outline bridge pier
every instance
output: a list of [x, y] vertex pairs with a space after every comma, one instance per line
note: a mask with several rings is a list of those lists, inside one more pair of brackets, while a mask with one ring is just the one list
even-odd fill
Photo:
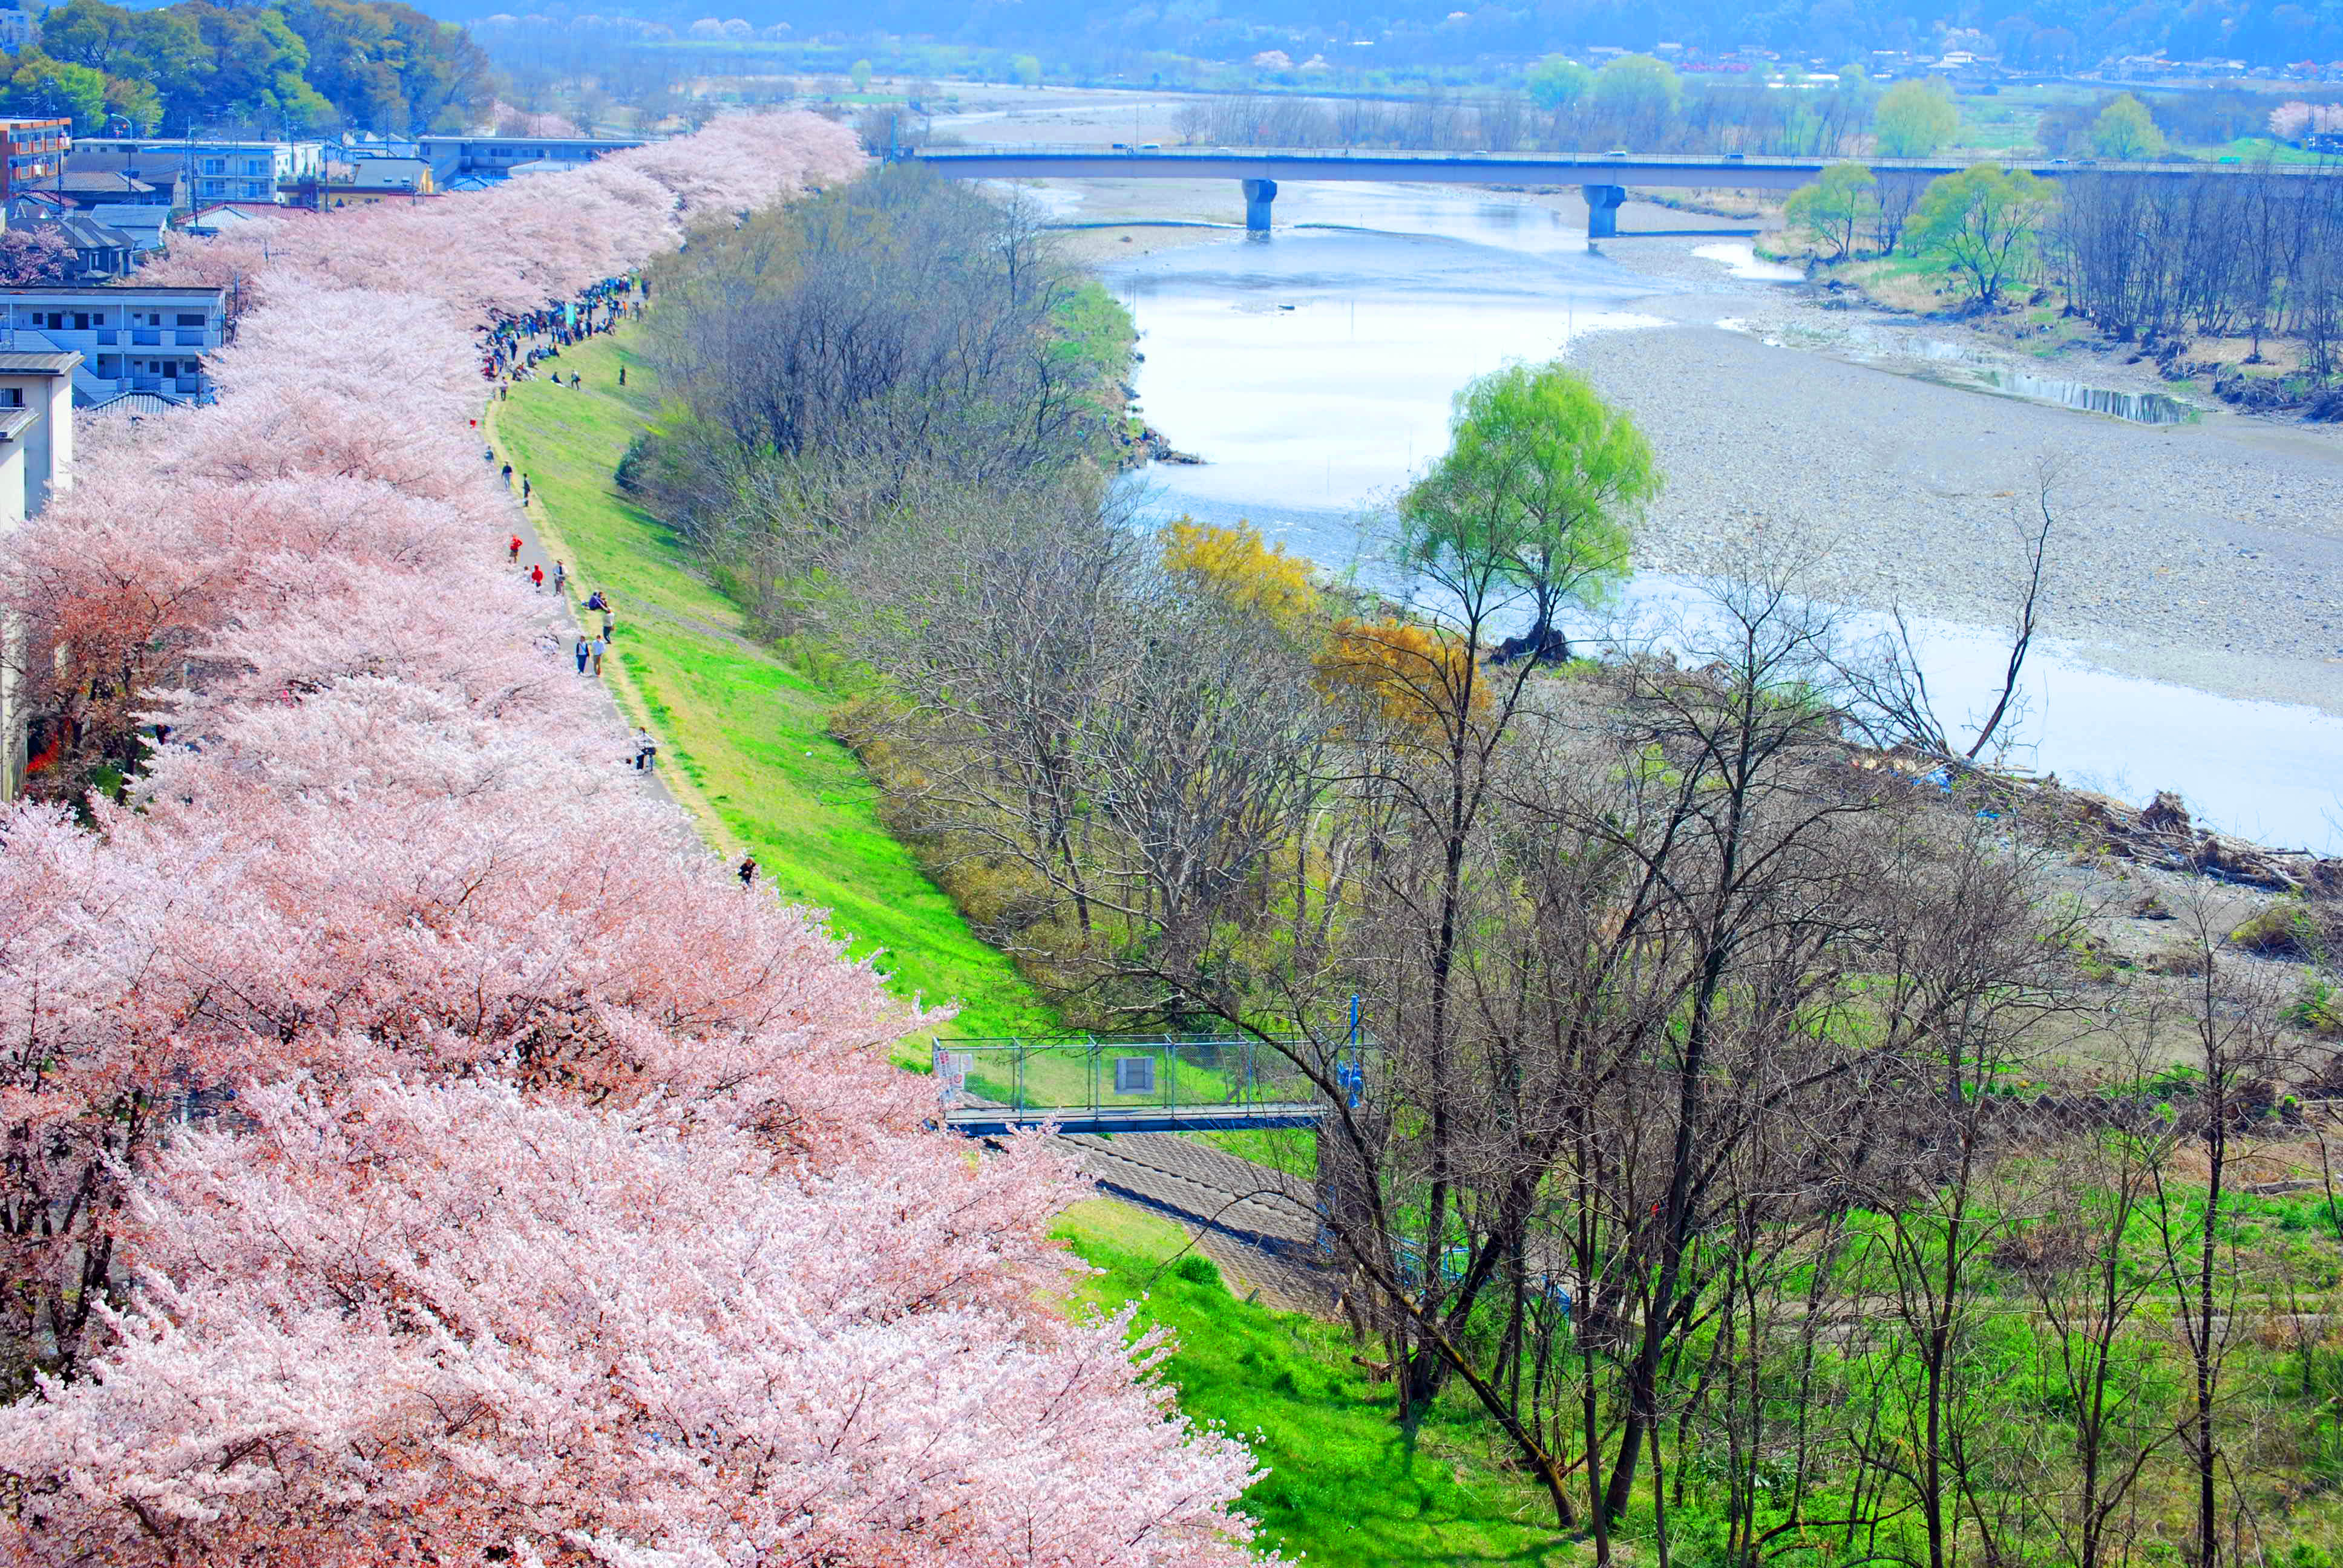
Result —
[[1582, 193], [1588, 208], [1587, 234], [1590, 240], [1617, 236], [1617, 210], [1625, 198], [1626, 192], [1623, 186], [1605, 185], [1590, 185], [1582, 187]]
[[1278, 191], [1276, 182], [1269, 179], [1248, 178], [1240, 182], [1246, 203], [1246, 226], [1249, 232], [1267, 234], [1272, 228], [1272, 206]]

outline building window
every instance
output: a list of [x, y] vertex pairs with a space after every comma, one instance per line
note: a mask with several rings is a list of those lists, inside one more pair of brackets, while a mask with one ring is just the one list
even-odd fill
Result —
[[19, 387], [0, 388], [0, 407], [14, 408], [22, 408], [25, 406], [24, 390]]
[[200, 327], [206, 325], [206, 319], [205, 315], [198, 313], [179, 313], [176, 317], [176, 325], [183, 327]]
[[225, 160], [220, 158], [206, 158], [202, 161], [202, 172], [208, 175], [218, 175], [225, 173]]

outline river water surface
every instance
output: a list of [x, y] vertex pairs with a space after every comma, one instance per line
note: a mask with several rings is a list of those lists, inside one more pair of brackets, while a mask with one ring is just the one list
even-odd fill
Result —
[[[1202, 466], [1154, 465], [1140, 476], [1149, 513], [1225, 523], [1242, 518], [1324, 567], [1394, 587], [1377, 561], [1378, 517], [1391, 496], [1443, 448], [1451, 396], [1470, 378], [1509, 361], [1550, 359], [1582, 333], [1686, 329], [1637, 307], [1672, 288], [1587, 251], [1583, 231], [1529, 204], [1410, 186], [1288, 186], [1277, 201], [1278, 232], [1158, 251], [1111, 267], [1107, 280], [1132, 310], [1142, 336], [1137, 384], [1145, 417]], [[2179, 790], [2203, 821], [2280, 846], [2343, 850], [2343, 721], [2305, 708], [2239, 700], [2106, 672], [2076, 648], [2053, 644], [2030, 663], [2020, 762], [2139, 801], [2159, 788]], [[1931, 627], [1923, 653], [1947, 720], [1987, 705], [2001, 653], [1976, 628]], [[1630, 590], [1629, 608], [1682, 608], [1689, 585], [1654, 578]], [[1727, 246], [1710, 246], [1719, 276], [1765, 277], [1766, 266]]]

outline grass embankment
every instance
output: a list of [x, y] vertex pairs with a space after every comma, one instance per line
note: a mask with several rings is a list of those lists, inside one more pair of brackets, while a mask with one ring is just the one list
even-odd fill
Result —
[[1060, 1228], [1083, 1259], [1105, 1271], [1087, 1285], [1084, 1295], [1107, 1310], [1139, 1300], [1138, 1326], [1165, 1325], [1174, 1331], [1180, 1348], [1167, 1369], [1191, 1417], [1218, 1422], [1246, 1440], [1268, 1475], [1247, 1494], [1246, 1507], [1262, 1523], [1261, 1543], [1311, 1562], [1361, 1565], [1523, 1563], [1564, 1568], [1584, 1554], [1553, 1532], [1544, 1495], [1488, 1464], [1487, 1428], [1460, 1404], [1445, 1402], [1423, 1422], [1412, 1450], [1393, 1419], [1393, 1391], [1353, 1363], [1347, 1331], [1296, 1314], [1279, 1313], [1231, 1298], [1212, 1261], [1186, 1249], [1186, 1234], [1171, 1222], [1104, 1199], [1071, 1210]]
[[898, 995], [961, 1003], [948, 1033], [990, 1035], [1047, 1030], [1051, 1015], [1006, 957], [976, 938], [951, 903], [879, 819], [871, 789], [856, 759], [825, 729], [837, 699], [748, 635], [739, 609], [692, 569], [673, 533], [618, 493], [610, 479], [631, 438], [657, 414], [656, 376], [618, 341], [605, 337], [564, 351], [558, 366], [584, 378], [578, 392], [526, 381], [492, 409], [491, 438], [535, 487], [534, 518], [548, 552], [568, 562], [576, 596], [604, 588], [617, 605], [615, 689], [623, 710], [657, 734], [670, 785], [719, 853], [750, 852], [781, 897], [830, 910], [834, 928], [858, 955], [884, 949], [879, 966]]
[[[565, 350], [558, 366], [584, 378], [580, 392], [525, 382], [492, 411], [491, 438], [534, 486], [536, 521], [548, 551], [568, 563], [578, 593], [611, 592], [619, 618], [611, 678], [622, 709], [658, 735], [671, 786], [719, 853], [753, 852], [780, 895], [830, 910], [833, 927], [859, 953], [883, 947], [887, 982], [901, 995], [962, 1002], [950, 1033], [1045, 1033], [1051, 1012], [1004, 956], [984, 944], [879, 818], [872, 788], [852, 754], [827, 733], [827, 714], [840, 698], [749, 637], [738, 608], [696, 572], [669, 530], [619, 495], [610, 479], [631, 438], [659, 413], [656, 377], [619, 337]], [[1351, 1363], [1348, 1337], [1332, 1326], [1236, 1302], [1203, 1259], [1164, 1270], [1187, 1241], [1178, 1226], [1104, 1199], [1077, 1206], [1059, 1229], [1103, 1273], [1086, 1286], [1085, 1298], [1109, 1309], [1142, 1297], [1141, 1322], [1172, 1328], [1182, 1348], [1169, 1370], [1187, 1414], [1245, 1435], [1269, 1473], [1244, 1503], [1264, 1523], [1264, 1542], [1330, 1564], [1564, 1563], [1571, 1557], [1541, 1525], [1543, 1497], [1490, 1462], [1487, 1432], [1461, 1404], [1426, 1422], [1412, 1452], [1391, 1420], [1391, 1392]]]

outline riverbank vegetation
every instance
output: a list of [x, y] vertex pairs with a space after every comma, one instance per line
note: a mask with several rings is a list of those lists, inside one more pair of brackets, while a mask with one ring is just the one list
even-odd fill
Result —
[[[1078, 354], [1060, 302], [1081, 289], [1018, 217], [892, 170], [692, 246], [661, 273], [648, 352], [677, 401], [627, 458], [626, 479], [774, 634], [850, 669], [856, 698], [834, 717], [881, 790], [883, 817], [1073, 1026], [1236, 1029], [1282, 1041], [1335, 1111], [1300, 1156], [1317, 1175], [1345, 1328], [1403, 1434], [1472, 1407], [1554, 1523], [1607, 1563], [1626, 1537], [1687, 1563], [1825, 1561], [2067, 1563], [2317, 1561], [2337, 1522], [2330, 1302], [2343, 1272], [2318, 1100], [2335, 1064], [2306, 1021], [2325, 924], [2282, 966], [2178, 891], [2167, 958], [2141, 971], [2097, 960], [2089, 888], [2063, 874], [2101, 850], [2088, 829], [1973, 771], [1925, 706], [1772, 563], [1750, 563], [1654, 640], [1596, 649], [1564, 640], [1564, 610], [1599, 602], [1625, 572], [1637, 513], [1661, 479], [1633, 426], [1558, 367], [1504, 371], [1460, 398], [1453, 449], [1410, 487], [1390, 522], [1383, 592], [1325, 580], [1247, 528], [1151, 528], [1120, 513], [1104, 482], [1112, 367]], [[953, 304], [951, 333], [874, 294], [905, 276]], [[2290, 1204], [2239, 1192], [2246, 1181], [2305, 1183]]]
[[1793, 255], [1804, 250], [1824, 279], [1872, 289], [1890, 304], [1909, 308], [1913, 283], [1936, 289], [1917, 301], [1986, 317], [2023, 307], [2022, 337], [2094, 332], [2153, 361], [2168, 380], [2201, 380], [2214, 396], [2251, 409], [2302, 408], [2319, 419], [2343, 417], [2343, 175], [2260, 167], [2193, 178], [2114, 169], [2079, 170], [2053, 182], [1981, 165], [1926, 185], [1847, 163], [1791, 196], [1785, 212]]
[[[574, 391], [538, 378], [517, 384], [488, 422], [501, 457], [529, 476], [544, 508], [539, 527], [548, 555], [567, 562], [578, 592], [603, 591], [619, 621], [610, 669], [614, 692], [631, 717], [654, 728], [662, 743], [658, 765], [713, 847], [729, 857], [754, 855], [763, 881], [787, 900], [826, 910], [857, 959], [875, 950], [889, 989], [904, 1002], [957, 1000], [956, 1030], [986, 1035], [1048, 1032], [1051, 1010], [998, 950], [977, 938], [917, 861], [878, 818], [872, 789], [855, 759], [827, 729], [840, 696], [822, 680], [835, 665], [762, 635], [748, 607], [708, 580], [701, 556], [611, 484], [632, 439], [657, 417], [664, 397], [658, 373], [628, 342], [601, 337], [563, 349], [561, 364], [582, 380]], [[914, 1061], [924, 1057], [915, 1040], [901, 1053]]]

